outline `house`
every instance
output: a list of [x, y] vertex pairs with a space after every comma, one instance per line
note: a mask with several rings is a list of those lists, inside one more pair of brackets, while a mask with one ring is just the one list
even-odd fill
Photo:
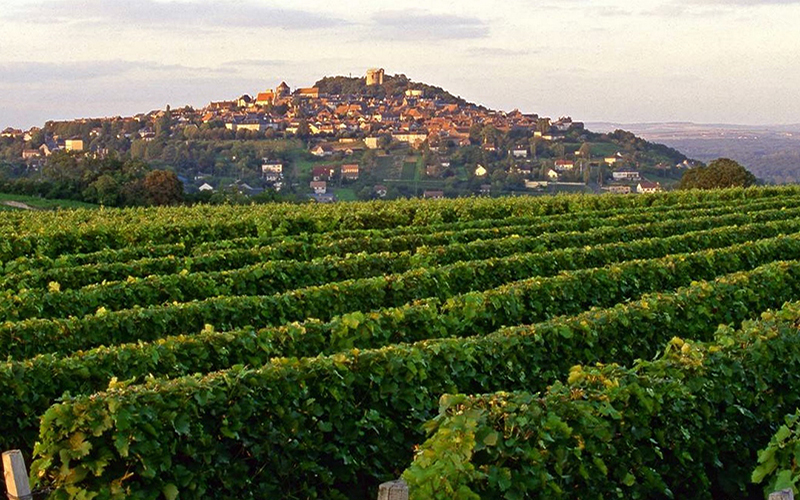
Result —
[[427, 138], [427, 133], [399, 133], [392, 135], [393, 139], [399, 142], [403, 142], [409, 144], [412, 148], [417, 148], [423, 144]]
[[255, 101], [255, 105], [260, 106], [266, 106], [272, 104], [274, 100], [275, 96], [274, 92], [271, 90], [267, 90], [269, 91], [258, 93]]
[[443, 199], [444, 197], [444, 192], [440, 190], [426, 190], [423, 194], [423, 198], [426, 199]]
[[40, 150], [36, 149], [24, 149], [22, 152], [22, 159], [26, 160], [36, 158], [38, 158], [42, 156], [42, 152]]
[[330, 180], [334, 177], [335, 173], [335, 167], [331, 166], [321, 166], [319, 167], [314, 167], [312, 170], [312, 179], [315, 181], [325, 181]]
[[229, 191], [237, 192], [244, 195], [251, 196], [259, 194], [263, 192], [263, 188], [257, 187], [253, 187], [244, 182], [236, 181], [236, 182], [225, 187]]
[[307, 195], [312, 199], [319, 203], [333, 203], [337, 201], [336, 196], [332, 193], [319, 193], [321, 194], [314, 193]]
[[341, 177], [346, 180], [357, 180], [359, 176], [360, 169], [358, 164], [345, 164], [341, 166]]
[[3, 130], [0, 134], [0, 137], [9, 138], [14, 138], [19, 136], [23, 134], [22, 130], [18, 129], [15, 129], [11, 127], [7, 127], [7, 128]]
[[528, 156], [528, 152], [527, 148], [520, 146], [515, 147], [517, 148], [512, 149], [511, 153], [514, 158], [527, 158]]
[[237, 99], [236, 104], [239, 108], [245, 108], [249, 107], [255, 103], [253, 99], [248, 95], [244, 94]]
[[213, 101], [209, 103], [208, 108], [212, 110], [230, 110], [234, 109], [237, 105], [237, 101], [219, 101], [215, 102]]
[[367, 137], [363, 140], [367, 148], [372, 149], [378, 149], [378, 137]]
[[553, 181], [557, 181], [560, 177], [558, 172], [553, 169], [547, 169], [546, 176], [549, 180]]
[[662, 191], [660, 183], [656, 183], [644, 180], [643, 180], [638, 183], [636, 190], [637, 193], [653, 193]]
[[44, 142], [46, 143], [39, 147], [39, 149], [45, 157], [47, 157], [59, 150], [58, 146], [55, 144], [51, 142]]
[[623, 168], [616, 171], [612, 172], [612, 176], [615, 181], [635, 181], [640, 179], [640, 173], [630, 168]]
[[318, 157], [325, 157], [330, 156], [334, 153], [334, 149], [330, 145], [326, 144], [319, 144], [311, 150], [312, 154]]
[[262, 164], [262, 175], [265, 180], [272, 182], [277, 181], [283, 178], [283, 164], [276, 162], [266, 162]]
[[561, 159], [555, 161], [554, 166], [556, 171], [560, 172], [569, 171], [573, 169], [575, 165], [572, 160], [565, 160]]
[[207, 183], [203, 183], [198, 189], [202, 192], [209, 191], [214, 191], [214, 189], [211, 185]]
[[623, 160], [623, 156], [619, 151], [612, 156], [609, 156], [604, 158], [604, 162], [609, 165], [613, 165]]
[[481, 177], [486, 176], [487, 172], [486, 168], [479, 164], [478, 164], [475, 170], [475, 176], [477, 177]]
[[309, 88], [299, 88], [296, 92], [299, 97], [314, 99], [319, 98], [319, 87], [311, 87]]
[[310, 186], [313, 191], [316, 195], [322, 194], [326, 194], [327, 190], [327, 181], [315, 181], [310, 181]]
[[548, 186], [548, 181], [543, 181], [525, 180], [524, 183], [526, 189], [537, 189], [544, 188]]
[[482, 184], [479, 191], [481, 195], [490, 195], [492, 190], [492, 185], [490, 184]]
[[383, 198], [387, 196], [388, 191], [387, 187], [383, 185], [375, 185], [373, 189], [373, 191], [379, 198]]
[[84, 141], [79, 138], [65, 139], [64, 148], [67, 151], [73, 151], [78, 152], [83, 151], [84, 147]]
[[627, 194], [631, 193], [631, 187], [628, 185], [612, 185], [610, 186], [606, 186], [601, 189], [607, 192], [615, 194]]
[[281, 98], [286, 97], [290, 95], [290, 88], [285, 82], [281, 82], [281, 83], [275, 90], [275, 95], [277, 98]]

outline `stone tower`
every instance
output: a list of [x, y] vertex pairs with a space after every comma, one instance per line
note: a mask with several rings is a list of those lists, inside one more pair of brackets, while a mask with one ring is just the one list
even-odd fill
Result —
[[377, 85], [382, 85], [384, 77], [384, 68], [372, 68], [367, 70], [366, 75], [366, 86]]

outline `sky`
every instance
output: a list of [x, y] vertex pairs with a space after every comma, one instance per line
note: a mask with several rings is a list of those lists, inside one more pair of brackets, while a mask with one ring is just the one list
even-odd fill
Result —
[[3, 0], [0, 16], [0, 128], [40, 126], [47, 120], [130, 115], [166, 107], [195, 106], [274, 88], [283, 80], [293, 88], [309, 86], [325, 75], [362, 75], [369, 66], [441, 87], [472, 102], [507, 111], [515, 109], [553, 117], [568, 115], [577, 120], [627, 123], [675, 121], [761, 125], [800, 123], [800, 0], [494, 0], [422, 1], [348, 0], [339, 2], [307, 0]]

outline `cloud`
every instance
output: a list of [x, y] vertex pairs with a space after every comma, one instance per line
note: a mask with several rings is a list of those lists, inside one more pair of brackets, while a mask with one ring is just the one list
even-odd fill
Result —
[[213, 68], [205, 68], [189, 67], [181, 65], [170, 65], [144, 61], [102, 60], [64, 63], [32, 62], [0, 62], [0, 84], [12, 85], [17, 84], [30, 85], [60, 82], [83, 82], [104, 79], [112, 79], [135, 74], [148, 73], [163, 77], [171, 74], [192, 75], [203, 75], [222, 74], [227, 73]]
[[377, 29], [377, 35], [389, 39], [400, 39], [409, 41], [428, 40], [469, 39], [486, 38], [489, 34], [489, 27], [487, 23], [479, 18], [458, 16], [446, 14], [436, 14], [420, 10], [407, 10], [403, 11], [386, 11], [377, 13], [371, 18]]
[[522, 49], [509, 49], [497, 47], [472, 47], [467, 50], [467, 55], [480, 58], [494, 58], [517, 57], [540, 52], [538, 49], [534, 51]]
[[275, 28], [291, 30], [310, 30], [336, 27], [348, 24], [345, 20], [320, 14], [291, 9], [285, 9], [262, 5], [251, 1], [231, 2], [204, 0], [189, 2], [142, 0], [119, 1], [99, 0], [48, 0], [24, 6], [13, 14], [14, 18], [37, 23], [56, 23], [71, 22], [98, 23], [116, 25], [129, 25], [140, 28], [161, 29], [210, 28]]
[[685, 3], [691, 5], [723, 5], [727, 6], [732, 5], [754, 7], [772, 5], [800, 5], [800, 0], [686, 0]]
[[642, 12], [646, 15], [669, 17], [689, 16], [696, 17], [715, 17], [740, 12], [742, 8], [758, 8], [772, 6], [795, 6], [800, 5], [800, 0], [671, 0], [652, 9]]

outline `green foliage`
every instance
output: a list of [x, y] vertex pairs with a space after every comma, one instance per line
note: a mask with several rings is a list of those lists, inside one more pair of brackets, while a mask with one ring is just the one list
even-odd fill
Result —
[[[536, 424], [507, 446], [507, 433], [476, 406], [420, 454], [420, 471], [430, 497], [477, 498], [572, 495], [588, 498], [619, 496], [742, 496], [755, 462], [754, 446], [764, 446], [781, 416], [799, 406], [790, 386], [772, 373], [751, 377], [744, 364], [719, 373], [740, 384], [693, 382], [697, 369], [678, 379], [671, 365], [633, 389], [641, 369], [602, 368], [598, 374], [626, 373], [618, 388], [598, 378], [584, 388], [581, 377], [593, 369], [574, 370], [567, 385], [559, 384], [575, 365], [610, 361], [627, 365], [657, 356], [673, 335], [708, 343], [718, 323], [737, 325], [800, 295], [800, 190], [793, 187], [680, 192], [630, 197], [569, 196], [313, 205], [215, 206], [4, 214], [0, 219], [0, 354], [0, 442], [28, 453], [38, 440], [33, 476], [43, 486], [54, 486], [51, 498], [370, 498], [381, 480], [394, 479], [409, 463], [442, 394], [562, 390], [568, 397], [548, 402], [547, 416], [530, 418], [521, 406], [513, 411], [515, 430]], [[712, 354], [748, 350], [741, 338], [724, 329]], [[660, 420], [660, 404], [675, 412], [683, 404], [685, 426]], [[780, 351], [763, 352], [758, 365], [774, 366], [775, 353], [792, 358], [790, 344]], [[502, 448], [504, 453], [539, 452], [491, 463], [493, 452]], [[122, 174], [140, 180], [146, 173], [130, 162]], [[478, 139], [503, 140], [494, 130], [481, 128]], [[748, 441], [752, 423], [765, 438], [757, 445]], [[610, 399], [580, 403], [596, 388]], [[114, 193], [109, 179], [86, 189]], [[776, 404], [776, 414], [757, 413], [765, 400]], [[465, 406], [473, 399], [443, 400], [447, 408]], [[688, 487], [671, 484], [686, 469]], [[722, 439], [694, 442], [705, 431]], [[544, 397], [540, 393], [524, 404], [531, 409]], [[532, 449], [523, 437], [538, 436]]]
[[800, 473], [797, 468], [800, 463], [800, 428], [798, 424], [800, 417], [800, 410], [796, 410], [794, 414], [785, 415], [785, 424], [780, 426], [764, 449], [759, 451], [758, 458], [758, 466], [754, 469], [751, 478], [754, 483], [762, 483], [769, 478], [764, 487], [765, 494], [790, 488], [796, 495], [798, 491], [798, 481], [800, 481]]
[[149, 205], [174, 205], [181, 201], [183, 194], [183, 185], [174, 172], [159, 170], [155, 170], [147, 173], [142, 182], [145, 193], [145, 199]]
[[[357, 497], [367, 494], [357, 487], [369, 487], [409, 459], [410, 444], [420, 440], [419, 424], [433, 415], [437, 394], [455, 391], [477, 392], [542, 386], [562, 376], [578, 359], [599, 360], [611, 355], [622, 361], [638, 358], [644, 345], [653, 349], [668, 338], [671, 329], [705, 332], [727, 314], [760, 310], [798, 292], [786, 287], [788, 275], [797, 285], [797, 263], [767, 265], [743, 291], [736, 283], [748, 283], [752, 277], [741, 275], [720, 283], [721, 299], [712, 298], [718, 289], [705, 283], [676, 295], [677, 301], [664, 301], [664, 295], [567, 320], [572, 327], [557, 321], [539, 328], [502, 330], [486, 337], [425, 341], [409, 346], [397, 345], [376, 350], [353, 350], [325, 357], [276, 359], [254, 372], [235, 368], [205, 376], [151, 381], [143, 386], [122, 386], [89, 398], [79, 398], [51, 407], [44, 417], [37, 453], [41, 459], [35, 464], [57, 486], [108, 495], [111, 480], [129, 471], [134, 472], [124, 492], [157, 492], [165, 482], [194, 484], [187, 498], [198, 498], [225, 476], [225, 495], [247, 493], [257, 497], [281, 491], [284, 497], [335, 496], [337, 491]], [[78, 432], [90, 443], [90, 452], [77, 463], [65, 460], [61, 450], [70, 448], [69, 439]], [[106, 466], [101, 472], [76, 477], [71, 468], [102, 459]], [[178, 417], [188, 419], [189, 432], [175, 431], [174, 423]], [[270, 471], [252, 482], [257, 470]], [[158, 446], [146, 437], [158, 435]], [[694, 297], [690, 306], [681, 297]], [[245, 450], [248, 460], [236, 459]], [[212, 461], [225, 467], [207, 467]], [[734, 306], [745, 297], [749, 303]], [[181, 463], [177, 471], [171, 464]]]
[[748, 187], [756, 184], [757, 180], [753, 174], [735, 161], [725, 158], [720, 158], [710, 162], [707, 166], [693, 168], [685, 172], [678, 186], [679, 189], [714, 189], [736, 187]]
[[[457, 491], [470, 498], [723, 498], [754, 498], [746, 472], [755, 461], [755, 451], [769, 436], [775, 416], [796, 405], [800, 343], [795, 324], [800, 320], [800, 303], [794, 302], [776, 313], [764, 313], [759, 321], [746, 323], [738, 332], [722, 326], [713, 341], [702, 343], [673, 337], [660, 360], [635, 363], [630, 369], [616, 365], [573, 365], [568, 376], [541, 393], [500, 393], [476, 397], [444, 396], [439, 416], [427, 425], [431, 438], [417, 451], [414, 463], [404, 474], [414, 499], [451, 499], [446, 492]], [[785, 464], [795, 459], [793, 448], [783, 450], [792, 431], [785, 425], [761, 456], [755, 479], [776, 468], [773, 457], [779, 450]], [[783, 469], [771, 483], [773, 489], [794, 485], [794, 469]], [[787, 421], [794, 430], [797, 417]]]

